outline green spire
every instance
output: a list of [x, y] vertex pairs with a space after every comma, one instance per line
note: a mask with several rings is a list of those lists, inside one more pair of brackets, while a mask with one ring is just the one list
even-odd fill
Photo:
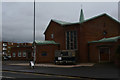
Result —
[[79, 21], [82, 22], [84, 21], [84, 16], [82, 8], [81, 10], [80, 17]]

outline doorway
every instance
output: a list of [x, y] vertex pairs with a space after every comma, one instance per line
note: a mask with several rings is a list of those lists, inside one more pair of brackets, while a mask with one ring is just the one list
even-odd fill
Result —
[[101, 47], [103, 48], [99, 48], [99, 62], [110, 62], [110, 48], [108, 47]]

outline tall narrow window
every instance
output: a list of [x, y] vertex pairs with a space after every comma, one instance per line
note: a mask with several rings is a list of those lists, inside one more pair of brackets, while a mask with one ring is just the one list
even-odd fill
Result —
[[16, 57], [16, 55], [14, 51], [12, 54], [13, 57]]
[[103, 34], [105, 38], [107, 34], [107, 31], [104, 31]]
[[66, 34], [66, 47], [68, 50], [73, 49], [77, 49], [77, 32], [75, 31], [67, 31]]
[[51, 34], [51, 38], [53, 39], [54, 38], [54, 34]]
[[26, 57], [26, 52], [24, 50], [23, 55], [23, 57]]
[[18, 55], [18, 57], [21, 57], [21, 52], [19, 50]]
[[77, 49], [77, 34], [75, 30], [73, 34], [74, 34], [74, 48]]
[[69, 31], [67, 31], [67, 36], [66, 34], [67, 39], [66, 42], [67, 40], [66, 44], [68, 50], [69, 48], [69, 42], [70, 44], [69, 37]]

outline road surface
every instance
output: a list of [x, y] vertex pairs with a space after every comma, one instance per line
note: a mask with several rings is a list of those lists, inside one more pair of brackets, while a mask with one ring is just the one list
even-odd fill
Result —
[[65, 76], [57, 75], [43, 74], [32, 73], [24, 72], [26, 73], [22, 72], [8, 71], [3, 71], [2, 74], [2, 78], [3, 76], [2, 80], [8, 80], [6, 79], [11, 80], [17, 80], [15, 79], [19, 80], [17, 79], [21, 80], [25, 79], [26, 80], [26, 79], [31, 80], [96, 80], [94, 79], [90, 79], [84, 78], [86, 79], [78, 77]]

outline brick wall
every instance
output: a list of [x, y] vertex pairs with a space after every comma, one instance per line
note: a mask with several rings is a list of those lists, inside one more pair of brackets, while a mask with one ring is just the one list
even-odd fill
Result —
[[[11, 60], [32, 60], [33, 59], [32, 52], [32, 47], [12, 47], [11, 50]], [[25, 50], [26, 54], [26, 57], [23, 57], [23, 53]], [[21, 52], [21, 57], [18, 57], [18, 52]], [[17, 54], [15, 55], [17, 56], [13, 57], [13, 53]]]
[[[89, 56], [88, 55], [89, 51], [88, 53], [88, 41], [94, 41], [99, 40], [105, 37], [107, 38], [109, 37], [120, 36], [120, 23], [117, 22], [106, 15], [102, 15], [102, 16], [96, 18], [85, 22], [81, 24], [75, 24], [64, 26], [62, 26], [52, 21], [50, 23], [48, 28], [45, 33], [45, 40], [53, 40], [56, 42], [60, 43], [60, 48], [61, 50], [65, 50], [66, 48], [66, 43], [65, 32], [69, 30], [76, 30], [78, 35], [77, 39], [78, 41], [78, 50], [79, 62], [86, 62], [90, 61], [88, 59]], [[54, 38], [52, 39], [51, 38], [51, 34], [54, 34]], [[103, 34], [106, 30], [107, 34], [105, 35]]]
[[[39, 63], [45, 63], [43, 62], [49, 63], [50, 62], [51, 63], [52, 62], [53, 64], [54, 60], [54, 54], [56, 50], [59, 50], [59, 45], [50, 44], [47, 44], [43, 45], [37, 45], [36, 48], [36, 62]], [[46, 53], [46, 54], [45, 55], [45, 53]]]
[[120, 42], [105, 42], [103, 43], [90, 43], [90, 48], [89, 46], [90, 52], [89, 50], [90, 58], [90, 62], [99, 62], [99, 56], [100, 50], [99, 52], [100, 47], [97, 46], [104, 45], [109, 45], [108, 48], [110, 48], [110, 61], [113, 62], [114, 62], [116, 50], [118, 46], [119, 44], [120, 46]]

